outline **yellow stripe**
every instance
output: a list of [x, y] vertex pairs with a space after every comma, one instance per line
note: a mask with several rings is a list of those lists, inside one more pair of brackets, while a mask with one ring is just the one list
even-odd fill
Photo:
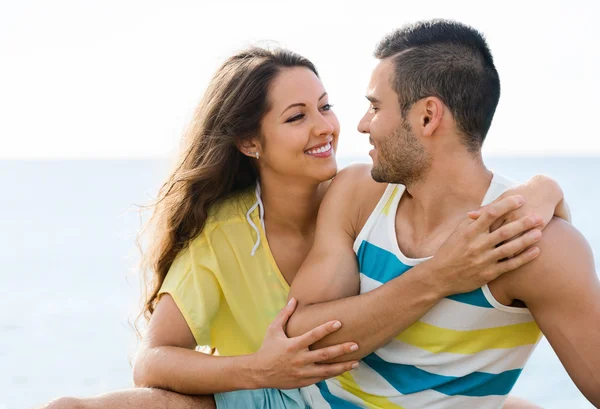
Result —
[[394, 187], [393, 193], [390, 196], [388, 200], [382, 210], [382, 213], [386, 215], [389, 215], [390, 208], [393, 200], [398, 191], [397, 187]]
[[403, 342], [434, 353], [444, 352], [462, 354], [471, 354], [490, 349], [506, 349], [526, 345], [535, 344], [542, 335], [540, 330], [535, 321], [492, 328], [464, 331], [448, 329], [435, 326], [418, 321], [395, 338]]
[[367, 393], [362, 390], [349, 372], [347, 372], [342, 375], [335, 378], [340, 382], [340, 386], [345, 390], [361, 399], [368, 408], [372, 409], [404, 409], [403, 407], [395, 404], [385, 397], [374, 395]]

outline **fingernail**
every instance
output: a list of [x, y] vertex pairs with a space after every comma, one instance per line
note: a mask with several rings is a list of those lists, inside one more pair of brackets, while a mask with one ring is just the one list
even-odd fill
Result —
[[357, 363], [353, 363], [351, 367], [354, 369], [358, 368], [359, 364]]
[[341, 326], [341, 322], [337, 321], [333, 323], [332, 327], [335, 329], [339, 329]]
[[531, 238], [536, 240], [540, 238], [542, 233], [538, 230], [534, 230], [529, 233]]
[[353, 344], [350, 348], [351, 351], [357, 351], [359, 348], [357, 344]]
[[536, 214], [533, 214], [529, 217], [531, 217], [531, 220], [537, 223], [541, 221], [541, 216], [540, 216]]
[[288, 303], [287, 305], [290, 306], [295, 302], [295, 298], [291, 298]]

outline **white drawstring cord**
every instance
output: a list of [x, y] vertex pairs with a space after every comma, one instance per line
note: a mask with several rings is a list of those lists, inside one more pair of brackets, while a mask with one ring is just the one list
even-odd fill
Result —
[[247, 215], [247, 221], [252, 227], [255, 231], [257, 235], [257, 239], [255, 244], [251, 252], [251, 256], [254, 256], [260, 244], [260, 232], [258, 228], [251, 218], [251, 214], [258, 206], [259, 210], [259, 215], [260, 221], [264, 231], [266, 231], [264, 223], [264, 206], [261, 199], [261, 190], [259, 181], [257, 180], [255, 192], [256, 200], [252, 207], [248, 210]]

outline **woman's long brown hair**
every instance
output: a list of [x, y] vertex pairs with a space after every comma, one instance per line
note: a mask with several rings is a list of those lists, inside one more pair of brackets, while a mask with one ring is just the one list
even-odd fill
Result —
[[149, 319], [155, 308], [159, 291], [175, 258], [203, 230], [209, 208], [217, 202], [233, 193], [255, 184], [258, 174], [250, 159], [236, 148], [241, 140], [259, 136], [261, 120], [269, 109], [268, 93], [270, 85], [281, 70], [290, 67], [306, 67], [318, 75], [313, 63], [301, 56], [288, 50], [253, 47], [228, 58], [216, 72], [195, 112], [192, 122], [184, 136], [182, 150], [174, 170], [160, 189], [147, 225], [140, 233], [138, 240], [143, 236], [150, 244], [142, 259], [144, 302], [141, 316]]

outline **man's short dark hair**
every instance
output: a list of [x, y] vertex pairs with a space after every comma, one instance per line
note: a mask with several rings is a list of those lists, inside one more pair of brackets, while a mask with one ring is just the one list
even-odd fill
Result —
[[374, 54], [377, 59], [393, 58], [394, 68], [393, 87], [399, 97], [403, 117], [415, 102], [425, 97], [434, 96], [441, 99], [452, 112], [459, 131], [464, 135], [466, 146], [472, 151], [477, 152], [481, 147], [491, 124], [500, 96], [500, 83], [491, 52], [482, 34], [473, 28], [458, 22], [443, 20], [432, 20], [409, 25], [392, 32], [380, 41]]

